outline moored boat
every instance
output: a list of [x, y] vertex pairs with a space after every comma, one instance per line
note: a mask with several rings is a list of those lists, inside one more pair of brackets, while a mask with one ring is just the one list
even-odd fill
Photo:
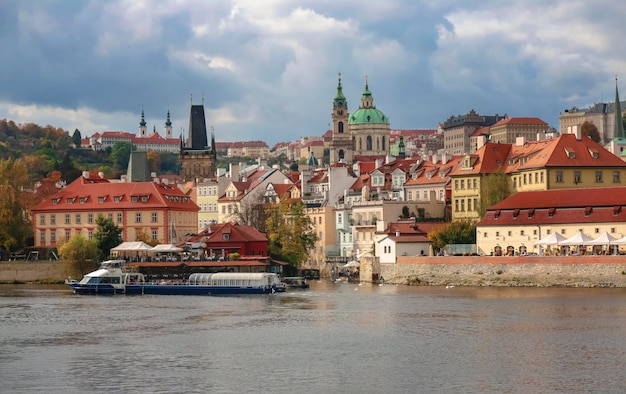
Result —
[[148, 294], [171, 295], [208, 295], [231, 294], [265, 294], [285, 291], [285, 286], [276, 274], [263, 272], [255, 273], [226, 272], [222, 273], [197, 273], [191, 274], [188, 281], [183, 284], [175, 284], [155, 283], [147, 281], [143, 274], [128, 268], [123, 260], [109, 260], [103, 262], [98, 270], [88, 273], [78, 282], [67, 282], [68, 286], [77, 294]]
[[304, 289], [309, 288], [309, 285], [304, 277], [284, 277], [284, 282], [287, 288], [299, 288]]

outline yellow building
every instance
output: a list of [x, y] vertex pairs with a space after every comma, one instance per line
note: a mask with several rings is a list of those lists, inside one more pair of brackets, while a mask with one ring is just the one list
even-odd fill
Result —
[[97, 230], [96, 219], [100, 216], [110, 219], [122, 230], [123, 241], [136, 241], [143, 235], [163, 243], [179, 244], [186, 241], [187, 234], [197, 232], [197, 223], [198, 207], [187, 194], [183, 193], [177, 186], [166, 183], [146, 182], [128, 182], [112, 183], [100, 176], [92, 176], [86, 172], [65, 188], [32, 209], [32, 218], [34, 233], [34, 246], [38, 248], [55, 248], [60, 241], [68, 240], [77, 233], [87, 239], [91, 239]]

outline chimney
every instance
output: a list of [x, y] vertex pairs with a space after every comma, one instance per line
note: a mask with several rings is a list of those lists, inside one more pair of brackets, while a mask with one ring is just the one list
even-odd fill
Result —
[[443, 152], [441, 155], [441, 160], [443, 165], [444, 165], [448, 162], [449, 158], [447, 152]]
[[120, 177], [120, 181], [123, 183], [126, 183], [127, 176], [125, 175], [121, 175]]
[[524, 145], [525, 143], [525, 138], [522, 136], [518, 136], [519, 137], [516, 137], [515, 145], [519, 147]]
[[83, 171], [82, 174], [83, 178], [86, 179], [90, 179], [90, 176], [89, 171]]
[[104, 173], [102, 172], [98, 172], [98, 175], [100, 179], [104, 179]]

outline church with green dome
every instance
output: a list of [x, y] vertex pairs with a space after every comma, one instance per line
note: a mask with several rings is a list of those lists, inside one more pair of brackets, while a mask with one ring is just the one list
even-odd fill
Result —
[[341, 75], [339, 75], [337, 93], [334, 99], [332, 115], [333, 124], [332, 137], [330, 145], [330, 164], [340, 162], [352, 164], [357, 157], [385, 156], [389, 154], [390, 123], [388, 117], [374, 105], [373, 98], [366, 75], [365, 87], [359, 108], [350, 115], [348, 111], [347, 101], [342, 91]]

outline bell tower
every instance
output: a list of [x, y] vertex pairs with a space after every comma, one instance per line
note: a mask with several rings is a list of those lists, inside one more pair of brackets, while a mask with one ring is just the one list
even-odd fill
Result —
[[348, 129], [349, 114], [348, 110], [347, 101], [342, 91], [341, 78], [341, 73], [338, 74], [338, 82], [336, 95], [333, 101], [332, 116], [332, 138], [330, 144], [330, 163], [345, 162], [343, 163], [352, 164], [354, 158], [352, 138]]

